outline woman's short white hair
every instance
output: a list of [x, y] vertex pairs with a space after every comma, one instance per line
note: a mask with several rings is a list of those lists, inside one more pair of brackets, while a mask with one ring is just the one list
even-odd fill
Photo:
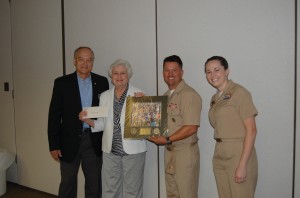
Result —
[[125, 67], [126, 68], [129, 79], [130, 79], [133, 73], [131, 65], [128, 61], [121, 59], [117, 59], [117, 60], [113, 62], [110, 66], [109, 71], [108, 69], [108, 74], [111, 78], [112, 76], [112, 72], [114, 68], [121, 65]]

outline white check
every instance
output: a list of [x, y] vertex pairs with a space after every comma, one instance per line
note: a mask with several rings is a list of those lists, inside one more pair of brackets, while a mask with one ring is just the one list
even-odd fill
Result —
[[87, 116], [84, 118], [92, 118], [107, 117], [108, 115], [108, 108], [103, 106], [99, 106], [95, 107], [84, 107], [83, 110], [86, 111], [87, 111]]

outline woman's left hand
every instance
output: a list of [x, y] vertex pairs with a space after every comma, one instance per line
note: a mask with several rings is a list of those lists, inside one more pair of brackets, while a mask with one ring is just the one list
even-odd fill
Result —
[[146, 95], [142, 92], [135, 92], [134, 95], [136, 97], [142, 97]]
[[246, 178], [247, 170], [246, 166], [239, 165], [236, 170], [235, 173], [235, 182], [240, 184], [246, 182]]

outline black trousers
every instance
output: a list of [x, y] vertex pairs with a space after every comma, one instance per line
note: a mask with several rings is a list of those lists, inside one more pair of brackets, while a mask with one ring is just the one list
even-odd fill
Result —
[[102, 158], [98, 157], [95, 153], [91, 143], [90, 134], [86, 132], [83, 132], [82, 137], [81, 143], [78, 154], [76, 158], [73, 162], [69, 163], [61, 161], [60, 163], [61, 175], [61, 181], [59, 189], [59, 198], [77, 198], [77, 191], [78, 173], [80, 165], [81, 164], [83, 172], [85, 179], [85, 198], [101, 198], [102, 191], [101, 174], [102, 162]]

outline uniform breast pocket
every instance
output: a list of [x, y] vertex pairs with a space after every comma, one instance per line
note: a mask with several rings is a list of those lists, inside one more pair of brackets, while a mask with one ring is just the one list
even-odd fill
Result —
[[233, 113], [237, 112], [236, 111], [235, 104], [233, 103], [229, 100], [223, 100], [225, 101], [221, 101], [218, 105], [215, 111], [216, 118], [217, 117], [227, 117]]
[[170, 106], [167, 110], [168, 116], [168, 124], [172, 124], [175, 128], [175, 126], [178, 126], [182, 124], [182, 119], [180, 114], [181, 112], [179, 107], [177, 105], [177, 108], [170, 108]]
[[172, 107], [168, 107], [167, 112], [169, 115], [174, 116], [178, 116], [180, 113], [180, 108], [176, 107], [178, 108], [173, 107], [172, 109]]

